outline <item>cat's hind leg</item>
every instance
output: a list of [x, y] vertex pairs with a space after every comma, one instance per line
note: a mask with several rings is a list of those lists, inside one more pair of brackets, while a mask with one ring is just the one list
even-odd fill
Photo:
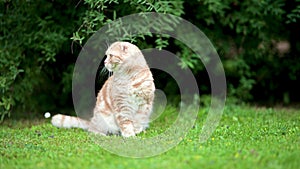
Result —
[[101, 113], [99, 111], [95, 113], [91, 120], [91, 126], [88, 130], [88, 131], [99, 134], [104, 135], [108, 135], [119, 134], [119, 128], [116, 123], [112, 114], [108, 115]]

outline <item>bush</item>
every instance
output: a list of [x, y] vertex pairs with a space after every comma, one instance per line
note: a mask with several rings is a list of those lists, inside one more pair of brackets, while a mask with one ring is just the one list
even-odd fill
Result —
[[[230, 96], [234, 96], [242, 100], [269, 101], [283, 101], [282, 95], [285, 95], [287, 101], [294, 99], [300, 99], [299, 97], [290, 97], [289, 93], [295, 92], [295, 85], [300, 83], [294, 77], [299, 76], [299, 59], [300, 45], [298, 40], [299, 36], [299, 21], [300, 16], [299, 11], [300, 7], [299, 0], [289, 1], [280, 0], [268, 1], [253, 0], [249, 1], [221, 0], [199, 0], [186, 3], [185, 9], [191, 9], [184, 17], [189, 19], [193, 23], [203, 30], [212, 41], [217, 49], [223, 61], [225, 69], [228, 85], [228, 92]], [[286, 43], [286, 49], [280, 49], [279, 44]], [[293, 84], [288, 88], [288, 83]]]
[[8, 1], [0, 1], [1, 30], [0, 43], [1, 48], [0, 57], [0, 69], [1, 73], [0, 82], [1, 89], [0, 108], [0, 112], [1, 120], [12, 111], [17, 112], [34, 112], [51, 110], [55, 109], [57, 100], [61, 97], [60, 93], [62, 84], [61, 78], [68, 69], [62, 70], [58, 69], [65, 65], [53, 65], [56, 61], [61, 59], [66, 53], [70, 56], [70, 52], [64, 52], [69, 49], [70, 37], [74, 30], [74, 26], [77, 27], [76, 20], [80, 16], [79, 9], [75, 10], [68, 6], [74, 6], [71, 1], [56, 1], [54, 2], [45, 0], [39, 1]]

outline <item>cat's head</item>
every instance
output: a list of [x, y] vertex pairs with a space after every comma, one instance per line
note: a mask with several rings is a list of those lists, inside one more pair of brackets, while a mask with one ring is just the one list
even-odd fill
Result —
[[140, 53], [140, 50], [134, 45], [128, 42], [115, 42], [109, 46], [105, 54], [106, 54], [106, 58], [107, 57], [104, 62], [105, 67], [111, 72], [116, 70], [124, 61], [130, 57], [134, 56], [136, 53]]

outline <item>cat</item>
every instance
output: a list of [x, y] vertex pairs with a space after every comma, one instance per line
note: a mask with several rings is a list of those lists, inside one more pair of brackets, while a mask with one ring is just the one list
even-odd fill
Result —
[[129, 137], [134, 136], [148, 128], [153, 104], [155, 88], [153, 76], [140, 49], [135, 45], [128, 42], [121, 42], [117, 41], [109, 46], [105, 53], [107, 57], [104, 62], [105, 67], [109, 72], [113, 72], [113, 75], [108, 78], [98, 93], [95, 106], [93, 112], [93, 117], [89, 120], [85, 120], [78, 117], [69, 116], [58, 114], [52, 117], [51, 122], [55, 127], [73, 128], [71, 127], [81, 128], [90, 132], [103, 135], [114, 134], [120, 134], [124, 137]]

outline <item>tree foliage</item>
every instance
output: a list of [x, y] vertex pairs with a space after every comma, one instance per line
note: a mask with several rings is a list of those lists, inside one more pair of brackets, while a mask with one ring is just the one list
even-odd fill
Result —
[[[300, 83], [293, 78], [299, 76], [299, 57], [300, 45], [298, 40], [299, 36], [299, 11], [299, 0], [292, 1], [276, 0], [268, 0], [264, 1], [258, 0], [243, 1], [229, 0], [198, 0], [187, 4], [187, 8], [193, 9], [190, 13], [186, 13], [186, 17], [204, 31], [214, 44], [223, 60], [229, 87], [229, 94], [245, 100], [266, 100], [283, 101], [283, 90], [287, 91], [286, 95], [293, 94], [294, 91], [287, 90], [296, 90], [295, 85]], [[295, 96], [287, 96], [295, 99]]]
[[[2, 119], [5, 114], [9, 114], [12, 110], [20, 112], [27, 111], [25, 112], [39, 111], [48, 108], [55, 107], [55, 103], [54, 99], [61, 99], [58, 94], [61, 90], [60, 88], [64, 85], [62, 79], [64, 79], [62, 71], [72, 73], [65, 67], [63, 71], [51, 66], [70, 53], [68, 43], [74, 29], [77, 25], [78, 14], [71, 1], [52, 1], [43, 0], [39, 1], [0, 1], [0, 25], [1, 23], [0, 38], [0, 68], [1, 72], [0, 81], [1, 90], [0, 101], [0, 110]], [[69, 66], [70, 65], [60, 65], [60, 68], [63, 66]]]

